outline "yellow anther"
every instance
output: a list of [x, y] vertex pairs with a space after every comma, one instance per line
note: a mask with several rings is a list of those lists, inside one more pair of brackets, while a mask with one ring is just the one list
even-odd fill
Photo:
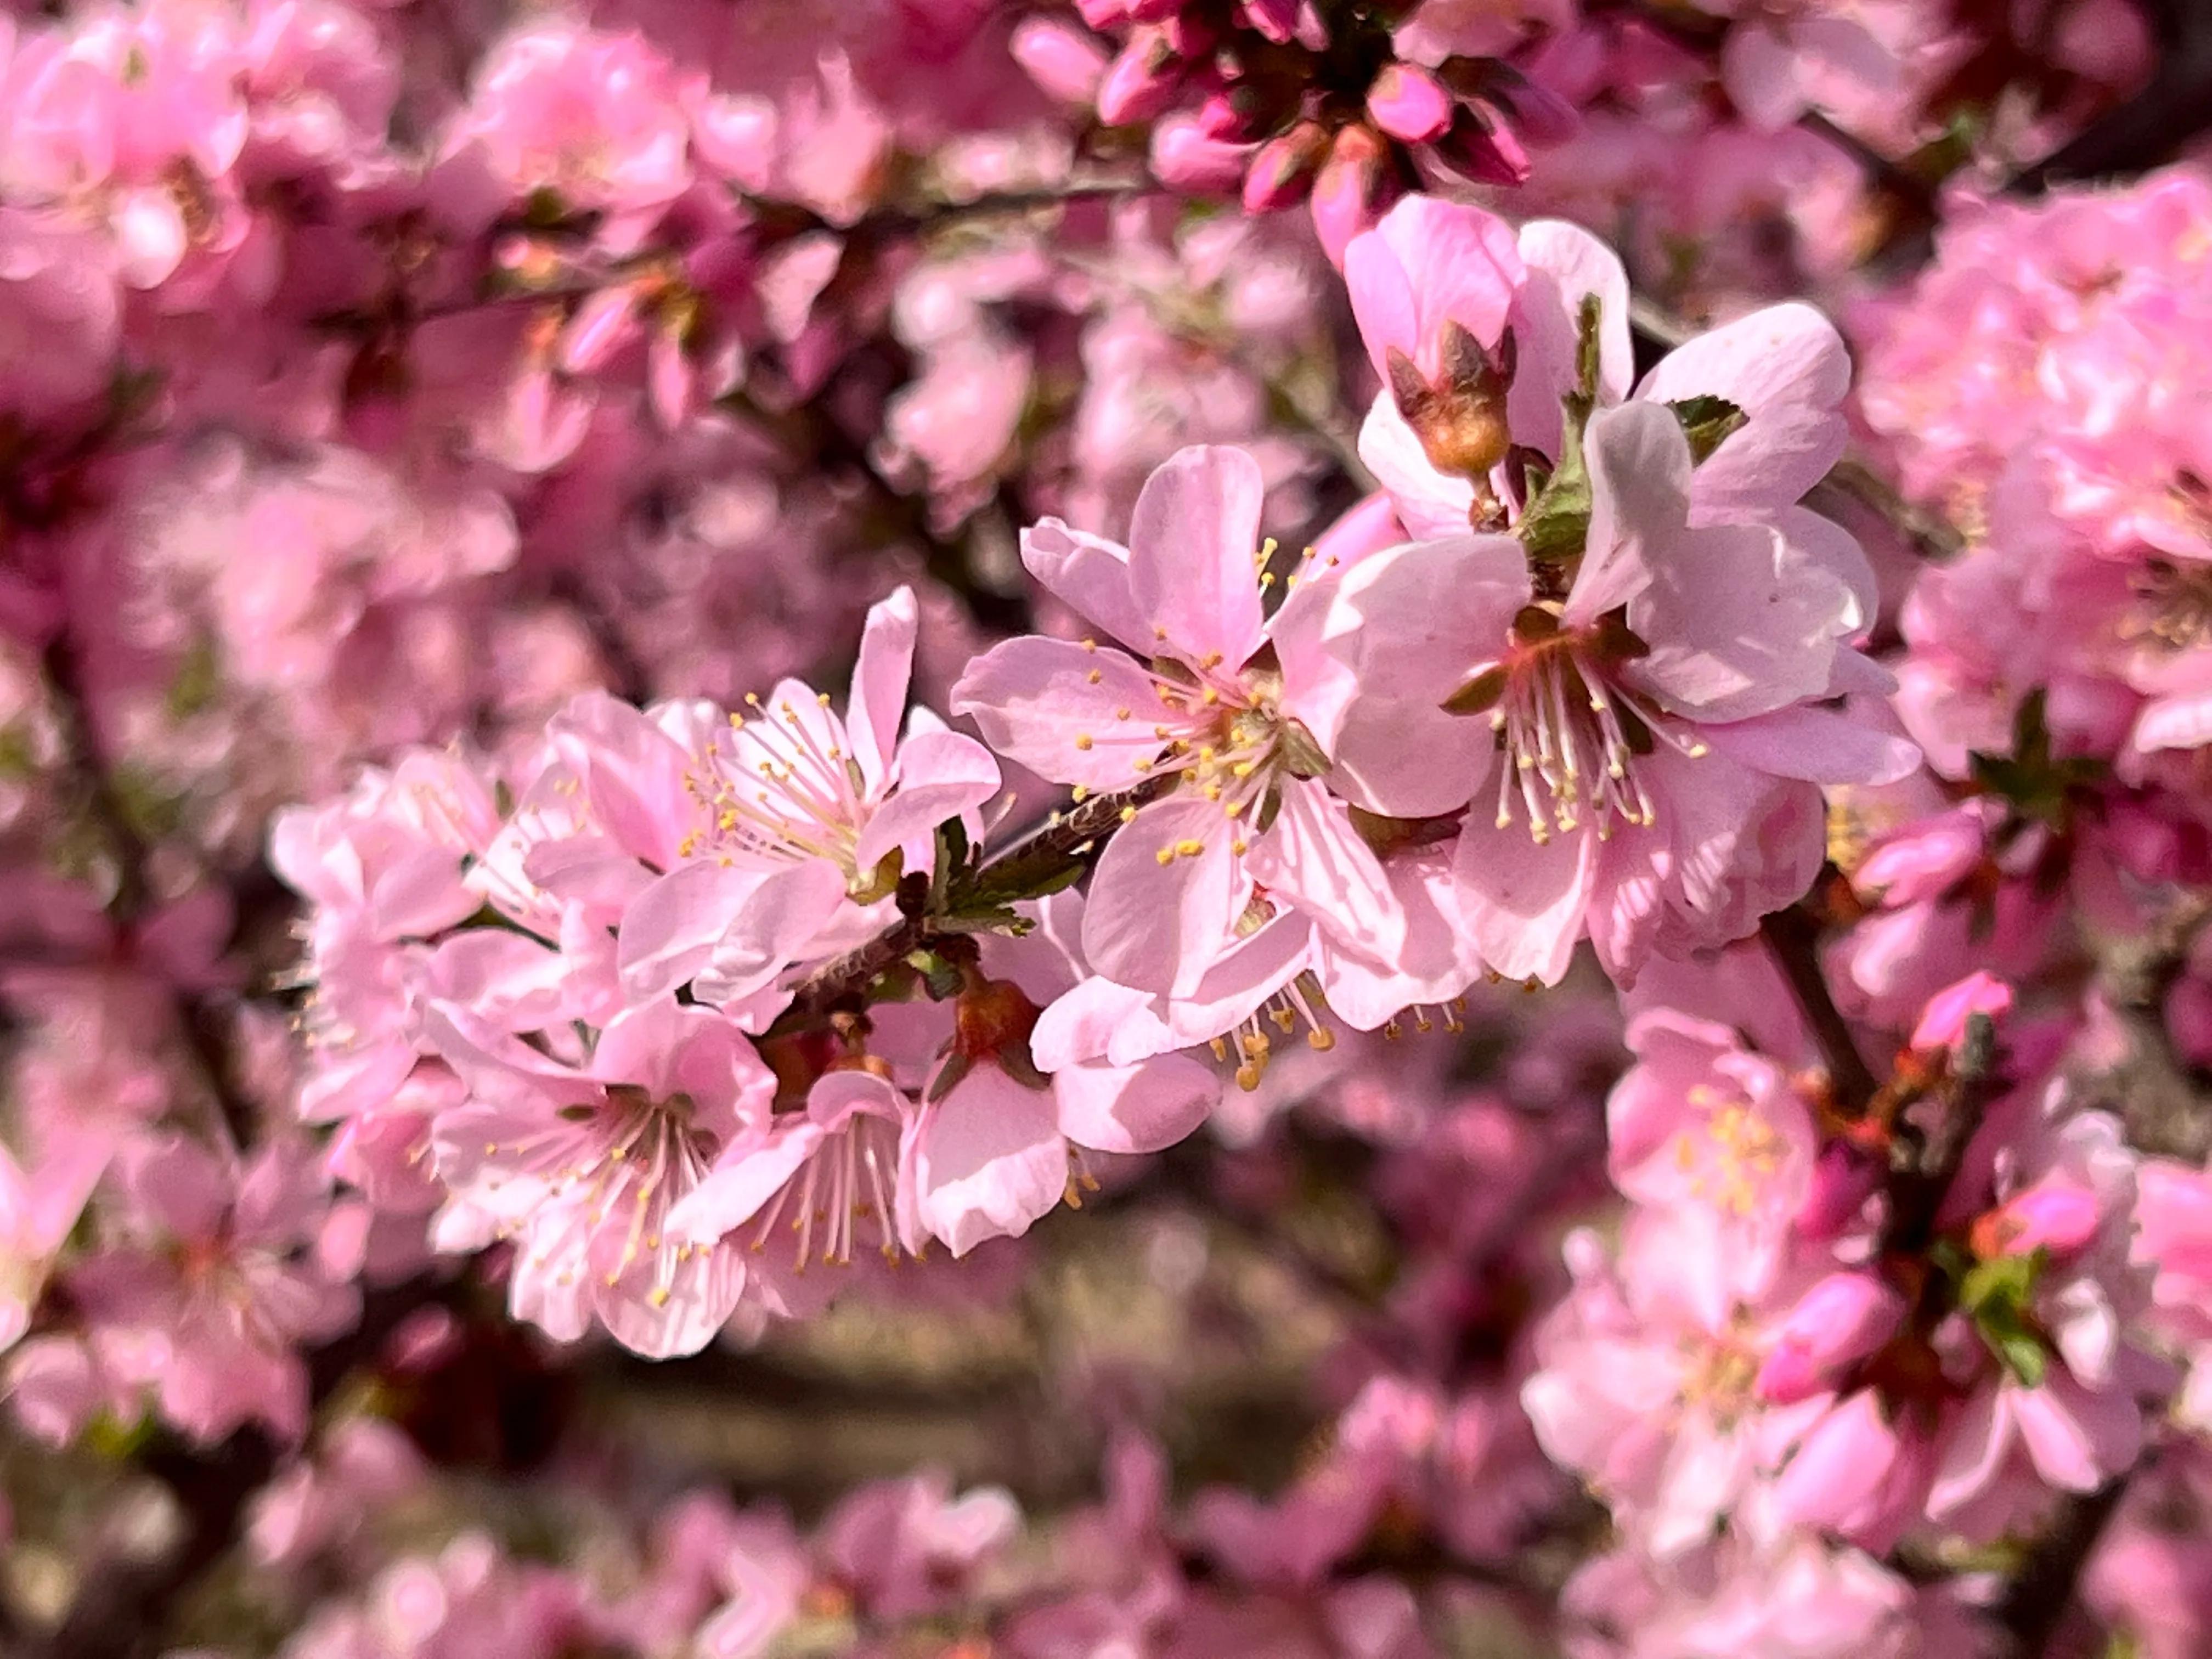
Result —
[[1079, 750], [1088, 751], [1094, 747], [1093, 738], [1089, 734], [1078, 734], [1074, 740], [1075, 747]]

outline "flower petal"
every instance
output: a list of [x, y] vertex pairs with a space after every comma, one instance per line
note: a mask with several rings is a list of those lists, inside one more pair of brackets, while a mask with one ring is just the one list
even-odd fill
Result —
[[1258, 545], [1265, 483], [1257, 461], [1246, 451], [1225, 446], [1194, 446], [1177, 452], [1148, 477], [1133, 514], [1130, 544], [1130, 588], [1139, 610], [1160, 642], [1196, 664], [1216, 652], [1232, 669], [1246, 661], [1261, 641], [1264, 619], [1253, 559]]
[[974, 660], [952, 690], [952, 712], [972, 719], [994, 751], [1052, 781], [1103, 791], [1126, 788], [1139, 780], [1134, 762], [1157, 755], [1164, 745], [1152, 731], [1159, 703], [1151, 676], [1127, 654], [1109, 649], [1087, 650], [1070, 641], [1031, 635], [1002, 642]]
[[1078, 1146], [1109, 1152], [1143, 1153], [1159, 1151], [1186, 1138], [1203, 1122], [1222, 1094], [1221, 1080], [1212, 1069], [1188, 1056], [1170, 1054], [1125, 1067], [1090, 1062], [1066, 1068], [1053, 1078], [1061, 1132]]
[[987, 1238], [1020, 1235], [1062, 1200], [1067, 1183], [1066, 1143], [1059, 1128], [1053, 1092], [1027, 1087], [988, 1059], [979, 1061], [941, 1100], [924, 1109], [915, 1141], [914, 1170], [918, 1218], [958, 1257]]
[[1248, 884], [1231, 848], [1231, 826], [1219, 805], [1188, 793], [1147, 805], [1109, 841], [1094, 873], [1083, 929], [1084, 952], [1095, 970], [1120, 983], [1171, 996], [1187, 994], [1231, 942], [1233, 922]]

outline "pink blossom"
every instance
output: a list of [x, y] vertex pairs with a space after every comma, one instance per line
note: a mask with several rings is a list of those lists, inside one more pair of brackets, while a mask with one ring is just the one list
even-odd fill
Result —
[[1139, 655], [1043, 637], [1008, 641], [979, 659], [954, 690], [954, 711], [972, 716], [997, 750], [1054, 781], [1101, 792], [1170, 777], [1170, 793], [1144, 805], [1105, 848], [1084, 923], [1084, 952], [1097, 969], [1129, 987], [1187, 994], [1224, 951], [1255, 881], [1352, 947], [1387, 957], [1404, 938], [1404, 917], [1375, 857], [1323, 781], [1341, 687], [1310, 641], [1330, 582], [1316, 570], [1271, 620], [1264, 617], [1255, 567], [1262, 489], [1259, 465], [1240, 451], [1213, 447], [1184, 450], [1153, 474], [1139, 501], [1127, 548], [1046, 520], [1024, 535], [1024, 562], [1042, 584]]
[[330, 1282], [305, 1254], [328, 1206], [325, 1185], [302, 1148], [275, 1143], [237, 1164], [181, 1138], [143, 1139], [125, 1151], [118, 1167], [129, 1247], [88, 1260], [71, 1274], [72, 1292], [93, 1331], [93, 1349], [109, 1385], [151, 1394], [162, 1416], [197, 1440], [213, 1443], [244, 1423], [259, 1419], [282, 1437], [296, 1438], [307, 1429], [307, 1381], [298, 1345], [336, 1336], [358, 1316], [358, 1294], [351, 1285]]
[[1632, 981], [1645, 956], [1725, 944], [1803, 890], [1819, 861], [1817, 783], [1897, 777], [1912, 763], [1910, 746], [1811, 702], [1849, 688], [1864, 672], [1848, 641], [1865, 626], [1872, 606], [1863, 559], [1850, 539], [1826, 520], [1789, 508], [1774, 522], [1698, 526], [1691, 511], [1692, 457], [1672, 410], [1638, 402], [1594, 415], [1585, 441], [1595, 501], [1583, 558], [1563, 603], [1537, 605], [1522, 544], [1504, 534], [1413, 544], [1364, 562], [1346, 577], [1327, 626], [1334, 645], [1368, 687], [1431, 706], [1459, 695], [1485, 716], [1498, 745], [1458, 756], [1453, 793], [1494, 791], [1495, 808], [1472, 811], [1460, 838], [1457, 872], [1478, 948], [1496, 972], [1556, 982], [1585, 933], [1616, 978]]
[[703, 1347], [734, 1310], [745, 1282], [744, 1259], [734, 1249], [696, 1244], [669, 1224], [671, 1214], [702, 1182], [721, 1150], [765, 1120], [774, 1080], [743, 1036], [720, 1014], [660, 1000], [629, 1009], [609, 1022], [584, 1066], [565, 1065], [507, 1036], [454, 1003], [432, 1004], [425, 1024], [434, 1049], [469, 1086], [467, 1103], [438, 1115], [432, 1131], [441, 1176], [454, 1195], [435, 1231], [445, 1249], [480, 1247], [500, 1237], [514, 1241], [509, 1303], [515, 1315], [568, 1341], [582, 1336], [595, 1317], [626, 1346], [660, 1357]]

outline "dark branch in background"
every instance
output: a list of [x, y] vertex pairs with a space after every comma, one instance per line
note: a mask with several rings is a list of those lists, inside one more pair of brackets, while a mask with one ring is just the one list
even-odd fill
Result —
[[2015, 176], [2007, 188], [2016, 193], [2037, 193], [2056, 183], [2108, 179], [2143, 172], [2173, 158], [2190, 141], [2212, 127], [2212, 8], [2201, 0], [2138, 0], [2153, 32], [2154, 67], [2151, 81], [2132, 97], [2107, 112], [2056, 151]]
[[2050, 1650], [2071, 1604], [2080, 1576], [2124, 1497], [2132, 1479], [2155, 1454], [2148, 1454], [2135, 1468], [2111, 1480], [2094, 1493], [2068, 1498], [2021, 1569], [2014, 1577], [1996, 1611], [1996, 1623], [2006, 1633], [2014, 1659], [2039, 1659]]
[[1770, 953], [1787, 981], [1823, 1057], [1837, 1107], [1850, 1116], [1861, 1114], [1875, 1094], [1879, 1084], [1859, 1051], [1849, 1024], [1833, 1001], [1818, 955], [1820, 925], [1801, 906], [1771, 914], [1761, 921], [1760, 931]]
[[[81, 806], [97, 828], [112, 864], [116, 889], [109, 908], [118, 926], [127, 932], [143, 920], [153, 902], [147, 871], [149, 850], [115, 783], [87, 701], [76, 647], [64, 631], [48, 645], [43, 663], [64, 747], [64, 770]], [[220, 1111], [234, 1146], [242, 1152], [255, 1139], [256, 1110], [238, 1088], [227, 1045], [226, 1010], [220, 1000], [206, 994], [179, 994], [174, 1003], [178, 1030], [186, 1054]]]

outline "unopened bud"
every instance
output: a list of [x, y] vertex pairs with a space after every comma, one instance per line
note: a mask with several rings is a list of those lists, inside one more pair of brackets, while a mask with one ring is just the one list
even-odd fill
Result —
[[1442, 329], [1439, 371], [1433, 381], [1423, 376], [1413, 360], [1394, 347], [1385, 356], [1391, 391], [1400, 411], [1421, 443], [1431, 463], [1445, 474], [1482, 479], [1504, 458], [1510, 445], [1506, 403], [1510, 379], [1510, 355], [1503, 353], [1494, 361], [1463, 326], [1448, 321]]
[[1285, 44], [1293, 38], [1299, 21], [1300, 0], [1240, 0], [1240, 11], [1246, 24], [1276, 46]]
[[1153, 173], [1162, 182], [1179, 190], [1205, 192], [1229, 192], [1237, 188], [1244, 174], [1252, 152], [1249, 145], [1226, 143], [1206, 137], [1197, 118], [1180, 114], [1162, 120], [1154, 128], [1148, 155]]
[[1097, 97], [1109, 62], [1108, 52], [1094, 40], [1061, 21], [1034, 15], [1023, 21], [1014, 30], [1009, 44], [1012, 55], [1036, 85], [1048, 95], [1067, 104], [1089, 105]]
[[1371, 129], [1356, 122], [1340, 130], [1316, 177], [1310, 204], [1317, 235], [1331, 263], [1341, 269], [1345, 250], [1355, 236], [1375, 223], [1385, 204], [1388, 149], [1385, 141]]
[[1756, 1387], [1762, 1398], [1784, 1403], [1802, 1400], [1832, 1384], [1844, 1369], [1876, 1351], [1893, 1334], [1905, 1312], [1903, 1299], [1894, 1290], [1867, 1273], [1836, 1273], [1814, 1285], [1784, 1318], [1777, 1342], [1759, 1370]]
[[1184, 65], [1162, 31], [1146, 28], [1136, 31], [1110, 65], [1099, 88], [1097, 110], [1101, 120], [1110, 126], [1138, 124], [1162, 115], [1173, 104], [1183, 75]]
[[1262, 145], [1250, 162], [1243, 184], [1242, 204], [1246, 213], [1255, 215], [1279, 210], [1294, 204], [1307, 190], [1329, 146], [1327, 133], [1316, 123], [1304, 121]]
[[1382, 131], [1407, 143], [1426, 143], [1442, 136], [1451, 125], [1455, 107], [1448, 94], [1428, 72], [1413, 64], [1397, 62], [1384, 68], [1370, 86], [1365, 106], [1375, 125]]
[[1436, 154], [1445, 165], [1471, 182], [1516, 185], [1526, 181], [1530, 168], [1527, 154], [1508, 125], [1489, 121], [1469, 106], [1459, 107], [1449, 131], [1436, 143]]
[[2095, 1194], [2081, 1187], [2051, 1181], [2018, 1194], [2000, 1207], [1978, 1218], [1969, 1231], [1969, 1246], [1980, 1260], [2027, 1255], [2041, 1248], [2060, 1256], [2080, 1249], [2094, 1237], [2100, 1222], [2100, 1208]]

